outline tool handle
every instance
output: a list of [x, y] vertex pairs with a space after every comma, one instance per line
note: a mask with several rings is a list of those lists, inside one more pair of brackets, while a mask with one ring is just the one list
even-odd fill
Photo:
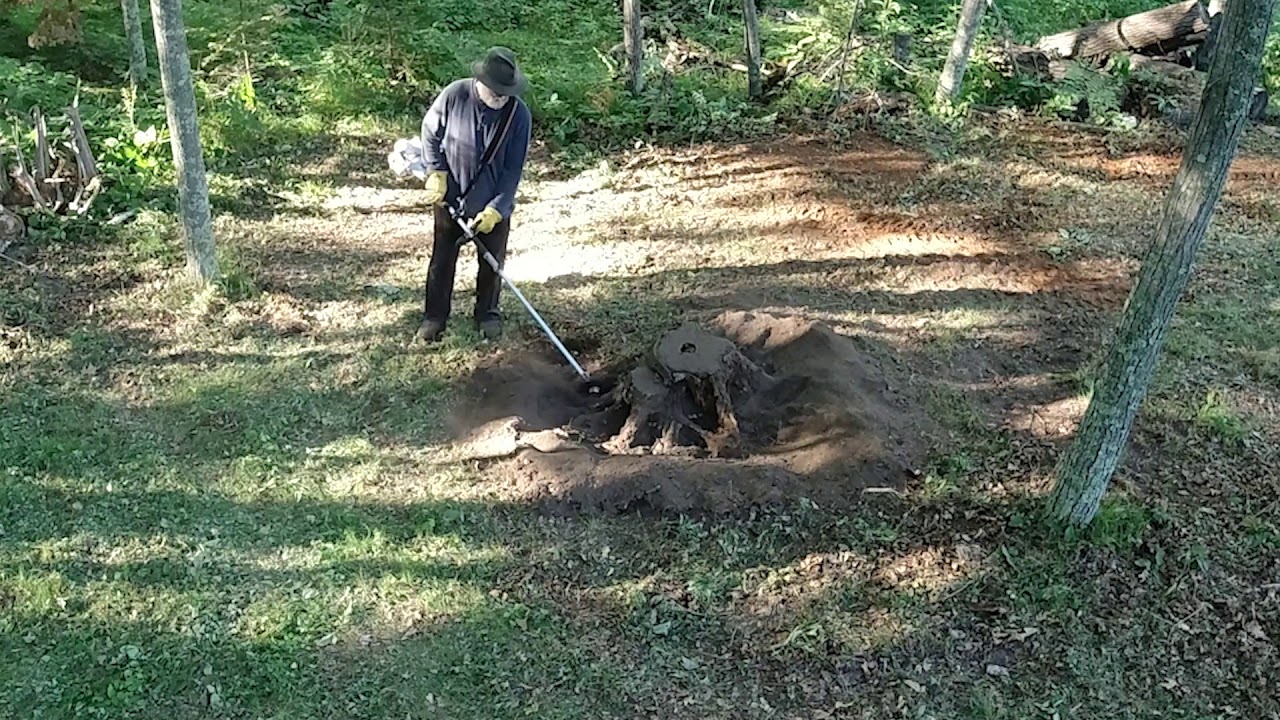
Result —
[[479, 249], [484, 260], [518, 299], [559, 352], [583, 381], [590, 382], [590, 377], [523, 294], [508, 278], [496, 259], [474, 231], [475, 219], [464, 222], [458, 216], [457, 212], [450, 208], [450, 212], [463, 231], [465, 237], [474, 243]]

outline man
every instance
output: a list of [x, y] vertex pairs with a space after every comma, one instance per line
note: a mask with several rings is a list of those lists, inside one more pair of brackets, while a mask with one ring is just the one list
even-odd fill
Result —
[[[434, 214], [434, 237], [425, 290], [425, 314], [416, 338], [431, 343], [441, 339], [449, 318], [456, 265], [461, 244], [467, 244], [461, 227], [448, 210], [454, 207], [463, 221], [473, 220], [475, 230], [501, 266], [504, 261], [517, 188], [521, 180], [531, 134], [531, 113], [519, 97], [528, 86], [511, 50], [496, 46], [472, 67], [472, 77], [456, 81], [444, 89], [430, 107], [422, 123], [422, 146], [427, 171], [426, 192]], [[498, 309], [501, 281], [492, 268], [480, 259], [473, 319], [486, 340], [497, 340], [502, 335], [502, 318]], [[487, 149], [492, 146], [490, 162], [481, 167]]]

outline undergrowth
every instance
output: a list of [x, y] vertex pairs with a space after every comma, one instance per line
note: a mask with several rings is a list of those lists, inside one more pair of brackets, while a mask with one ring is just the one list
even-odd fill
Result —
[[[796, 70], [761, 103], [747, 101], [744, 74], [728, 66], [742, 60], [740, 7], [735, 3], [664, 0], [646, 4], [648, 48], [645, 91], [637, 98], [624, 91], [618, 51], [621, 30], [616, 3], [599, 0], [548, 0], [516, 5], [491, 0], [291, 1], [244, 0], [236, 3], [188, 3], [186, 10], [205, 149], [212, 171], [271, 162], [260, 150], [271, 146], [284, 157], [344, 125], [348, 132], [412, 133], [435, 91], [468, 71], [469, 63], [494, 43], [513, 47], [533, 81], [529, 99], [538, 133], [557, 159], [575, 166], [638, 141], [664, 143], [755, 137], [783, 131], [789, 126], [824, 122], [836, 91], [905, 91], [927, 105], [954, 29], [957, 5], [937, 0], [772, 0], [760, 2], [766, 63], [795, 65]], [[103, 1], [80, 4], [80, 43], [30, 49], [24, 42], [39, 22], [41, 3], [10, 5], [0, 26], [0, 113], [12, 124], [35, 106], [58, 109], [78, 97], [113, 181], [107, 199], [114, 207], [155, 200], [153, 190], [168, 185], [170, 172], [157, 74], [137, 98], [123, 91], [127, 60], [117, 4]], [[1158, 5], [1142, 0], [1068, 0], [1047, 4], [1014, 0], [998, 4], [985, 22], [960, 104], [1009, 105], [1071, 116], [1084, 112], [1108, 121], [1118, 112], [1125, 73], [1079, 75], [1053, 87], [1036, 80], [1003, 77], [995, 68], [992, 48], [1005, 40], [1028, 41], [1039, 35]], [[698, 48], [718, 60], [673, 67], [666, 60], [669, 43]], [[909, 58], [894, 59], [894, 39], [909, 38]], [[1280, 63], [1280, 41], [1272, 41], [1266, 55], [1269, 69]], [[0, 133], [0, 151], [14, 143], [13, 133]], [[852, 24], [854, 43], [846, 54], [841, 50]]]

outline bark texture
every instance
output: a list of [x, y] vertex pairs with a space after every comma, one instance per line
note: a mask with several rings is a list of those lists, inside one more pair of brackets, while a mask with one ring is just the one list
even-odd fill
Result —
[[971, 53], [986, 7], [986, 0], [963, 0], [957, 30], [941, 75], [934, 101], [940, 105], [951, 102], [959, 95]]
[[623, 0], [624, 28], [624, 45], [628, 75], [628, 89], [635, 94], [643, 92], [643, 48], [644, 44], [640, 0]]
[[1209, 28], [1206, 34], [1205, 41], [1197, 51], [1194, 60], [1194, 68], [1203, 72], [1208, 69], [1212, 55], [1217, 43], [1217, 36], [1221, 29], [1222, 21], [1222, 13], [1225, 8], [1225, 0], [1211, 0], [1208, 5], [1207, 10], [1209, 18]]
[[145, 84], [147, 73], [147, 57], [138, 4], [138, 0], [121, 0], [123, 18], [129, 49], [129, 65], [130, 81], [136, 88]]
[[750, 98], [759, 98], [763, 93], [763, 88], [761, 74], [761, 50], [760, 27], [755, 0], [743, 0], [743, 9], [745, 29], [745, 38], [747, 54], [748, 90]]
[[1074, 58], [1079, 59], [1104, 56], [1119, 52], [1132, 51], [1172, 43], [1168, 49], [1175, 49], [1180, 39], [1206, 32], [1209, 28], [1209, 17], [1199, 0], [1186, 1], [1127, 17], [1041, 38], [1036, 47], [1053, 58]]
[[1145, 395], [1179, 299], [1188, 283], [1194, 260], [1226, 182], [1230, 165], [1243, 133], [1276, 0], [1234, 0], [1226, 12], [1219, 45], [1210, 66], [1203, 101], [1185, 149], [1181, 166], [1166, 199], [1156, 237], [1146, 256], [1074, 442], [1059, 460], [1056, 483], [1048, 504], [1051, 517], [1082, 527], [1093, 519], [1128, 440], [1137, 411]]
[[205, 167], [203, 159], [185, 28], [183, 24], [181, 0], [151, 0], [151, 8], [171, 139], [171, 147], [175, 164], [183, 225], [188, 271], [197, 282], [206, 283], [218, 276]]

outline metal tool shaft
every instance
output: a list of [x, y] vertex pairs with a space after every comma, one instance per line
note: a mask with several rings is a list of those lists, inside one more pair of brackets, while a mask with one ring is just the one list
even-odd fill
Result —
[[460, 223], [466, 237], [477, 245], [483, 258], [491, 267], [502, 281], [520, 301], [539, 326], [581, 379], [590, 383], [590, 377], [523, 294], [510, 280], [503, 271], [497, 260], [474, 232], [473, 222]]

